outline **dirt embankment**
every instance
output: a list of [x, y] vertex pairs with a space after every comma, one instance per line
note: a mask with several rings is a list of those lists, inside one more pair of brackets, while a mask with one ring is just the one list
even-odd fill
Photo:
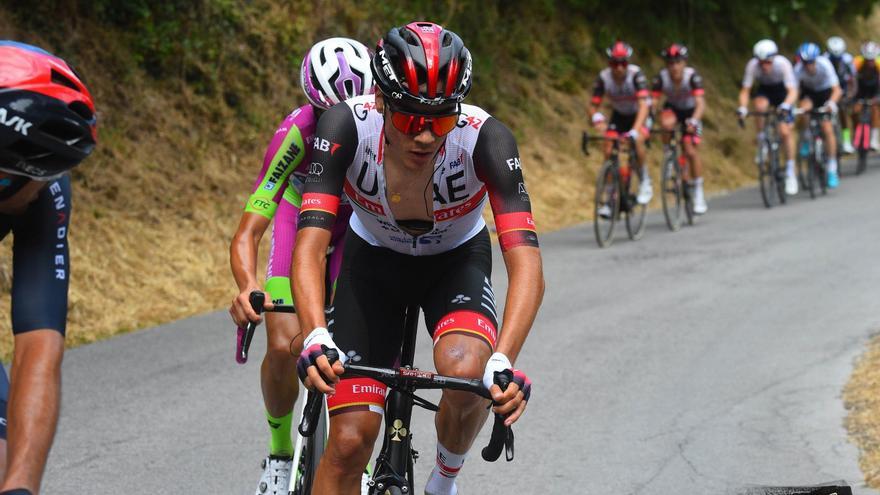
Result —
[[[68, 341], [71, 346], [221, 307], [225, 307], [236, 292], [228, 267], [228, 244], [276, 123], [293, 108], [306, 102], [298, 86], [297, 67], [309, 41], [343, 33], [367, 41], [377, 39], [389, 23], [381, 8], [367, 14], [342, 2], [332, 2], [336, 11], [306, 6], [294, 13], [288, 3], [265, 0], [240, 5], [229, 14], [236, 36], [219, 35], [223, 43], [211, 51], [210, 63], [195, 56], [182, 56], [178, 65], [158, 71], [131, 50], [133, 42], [123, 30], [100, 25], [78, 11], [75, 2], [61, 2], [68, 23], [57, 29], [28, 28], [28, 23], [9, 8], [0, 6], [0, 36], [40, 45], [72, 61], [85, 76], [98, 104], [101, 141], [95, 154], [73, 172], [74, 192], [70, 237], [72, 267]], [[541, 58], [502, 77], [486, 77], [504, 71], [513, 57], [495, 59], [493, 49], [476, 52], [475, 90], [469, 102], [488, 108], [516, 132], [538, 228], [543, 232], [589, 220], [598, 153], [588, 159], [580, 152], [580, 134], [586, 127], [585, 107], [595, 71], [583, 71], [565, 86], [549, 78], [556, 61]], [[713, 30], [704, 45], [726, 49], [709, 58], [710, 49], [692, 44], [693, 62], [705, 75], [708, 103], [703, 150], [709, 194], [736, 188], [753, 180], [750, 133], [740, 131], [732, 118], [737, 78], [749, 54], [750, 45], [737, 50], [725, 45], [725, 33]], [[567, 54], [599, 68], [602, 58], [587, 24], [570, 36], [589, 49]], [[12, 277], [10, 241], [0, 244], [0, 306], [8, 308]], [[662, 64], [655, 54], [666, 40], [634, 40], [654, 48], [637, 52], [636, 59], [651, 77]], [[0, 318], [0, 359], [9, 359], [12, 339], [8, 318]], [[451, 2], [435, 18], [446, 23], [458, 5]], [[652, 150], [652, 164], [657, 164], [659, 145]], [[525, 46], [540, 49], [542, 41], [536, 40]], [[536, 52], [531, 57], [550, 57], [548, 52]], [[199, 41], [184, 40], [184, 50]], [[536, 21], [552, 27], [555, 19]], [[403, 17], [398, 6], [393, 16]], [[404, 17], [425, 17], [414, 12]], [[219, 328], [218, 337], [230, 328]]]

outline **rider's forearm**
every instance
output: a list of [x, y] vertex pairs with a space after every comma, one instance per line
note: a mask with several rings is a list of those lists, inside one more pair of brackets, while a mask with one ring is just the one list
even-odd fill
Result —
[[503, 252], [508, 275], [508, 286], [502, 326], [499, 340], [496, 346], [496, 351], [504, 354], [514, 363], [524, 343], [533, 323], [542, 300], [544, 292], [544, 283], [540, 251], [537, 247], [522, 246]]
[[324, 309], [325, 282], [324, 277], [324, 261], [330, 239], [331, 233], [325, 229], [313, 227], [307, 227], [299, 230], [293, 255], [293, 260], [291, 270], [291, 283], [296, 303], [297, 313], [304, 337], [317, 327], [326, 327], [326, 320]]
[[738, 102], [740, 107], [747, 107], [749, 100], [750, 88], [742, 87], [739, 95]]
[[840, 101], [842, 94], [841, 87], [838, 85], [832, 87], [832, 92], [830, 98], [830, 100], [836, 103]]
[[650, 109], [646, 98], [640, 98], [638, 111], [633, 125], [633, 129], [640, 129], [645, 126], [645, 125]]
[[794, 105], [797, 100], [798, 96], [798, 87], [787, 88], [787, 95], [784, 102], [790, 105]]
[[239, 228], [233, 238], [230, 247], [230, 262], [232, 273], [239, 290], [242, 291], [259, 285], [256, 279], [256, 269], [258, 246], [265, 229], [261, 222], [252, 222], [247, 217], [254, 215], [246, 212], [241, 221]]
[[693, 118], [697, 120], [702, 120], [703, 115], [705, 110], [705, 99], [703, 95], [699, 95], [695, 97], [695, 108], [692, 119]]

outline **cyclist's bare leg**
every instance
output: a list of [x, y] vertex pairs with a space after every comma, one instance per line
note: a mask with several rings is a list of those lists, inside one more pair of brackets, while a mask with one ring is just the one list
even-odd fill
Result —
[[299, 382], [296, 376], [296, 360], [291, 356], [298, 356], [302, 350], [302, 339], [296, 314], [274, 313], [265, 314], [267, 333], [267, 350], [261, 365], [261, 384], [265, 407], [270, 415], [277, 418], [283, 417], [291, 412], [299, 391]]
[[795, 142], [792, 130], [792, 124], [783, 122], [779, 122], [778, 125], [780, 139], [783, 144], [784, 157], [786, 161], [795, 159]]
[[15, 335], [8, 413], [8, 443], [9, 455], [6, 476], [0, 490], [7, 490], [15, 488], [26, 488], [36, 495], [39, 491], [40, 484], [46, 461], [55, 433], [58, 419], [61, 387], [61, 364], [64, 348], [64, 337], [59, 331], [48, 329], [38, 329]]
[[[438, 441], [450, 451], [461, 454], [467, 453], [488, 415], [488, 401], [468, 392], [444, 390], [440, 404], [440, 409], [435, 418], [435, 424], [437, 428]], [[438, 340], [433, 352], [435, 365], [438, 373], [442, 375], [466, 378], [482, 378], [484, 368], [491, 355], [491, 348], [484, 342], [470, 336], [451, 334], [444, 336]]]
[[[605, 160], [609, 159], [611, 155], [612, 151], [613, 143], [610, 141], [604, 141], [602, 147]], [[599, 135], [604, 135], [607, 131], [608, 127], [606, 122], [601, 122], [595, 125], [596, 130]]]
[[824, 136], [825, 144], [827, 151], [827, 155], [830, 159], [836, 157], [837, 148], [836, 136], [834, 130], [832, 120], [824, 120], [821, 125]]
[[871, 106], [871, 114], [872, 118], [871, 121], [871, 125], [873, 129], [877, 129], [880, 125], [880, 107], [876, 104]]
[[360, 495], [361, 479], [364, 468], [369, 461], [383, 419], [382, 415], [369, 411], [352, 411], [331, 416], [328, 442], [318, 468], [311, 493], [333, 495]]
[[[677, 118], [674, 112], [666, 110], [660, 113], [660, 121], [661, 127], [663, 131], [672, 132], [677, 122]], [[671, 136], [666, 133], [661, 134], [661, 139], [664, 145], [669, 143]]]
[[[758, 96], [753, 99], [752, 102], [756, 113], [763, 113], [768, 111], [769, 107], [769, 101], [766, 97]], [[763, 116], [754, 118], [756, 128], [756, 132], [761, 132], [764, 128], [765, 118]]]
[[683, 147], [685, 156], [690, 166], [690, 177], [685, 177], [685, 179], [695, 179], [702, 178], [702, 173], [703, 169], [701, 159], [697, 151], [698, 146], [690, 139], [683, 139]]

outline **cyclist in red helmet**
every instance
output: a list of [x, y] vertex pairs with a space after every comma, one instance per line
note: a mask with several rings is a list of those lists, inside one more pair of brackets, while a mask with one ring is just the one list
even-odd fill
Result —
[[[6, 463], [0, 463], [0, 495], [25, 495], [38, 493], [43, 472], [55, 432], [59, 411], [61, 362], [64, 348], [69, 272], [67, 233], [71, 209], [70, 179], [66, 172], [78, 164], [92, 152], [96, 143], [95, 108], [89, 91], [67, 63], [42, 49], [21, 43], [0, 40], [0, 240], [11, 232], [15, 238], [13, 254], [12, 324], [14, 347], [9, 394], [8, 425], [1, 416], [0, 426], [6, 425], [9, 450]], [[0, 381], [0, 394], [4, 391], [5, 376]]]
[[[588, 110], [592, 125], [611, 138], [628, 137], [634, 141], [641, 179], [637, 200], [641, 204], [648, 204], [653, 194], [652, 186], [646, 163], [645, 141], [649, 135], [651, 102], [647, 80], [639, 66], [629, 63], [634, 49], [624, 41], [617, 41], [605, 50], [609, 66], [600, 72], [594, 85], [593, 96]], [[606, 122], [605, 115], [600, 112], [601, 102], [607, 93], [612, 109], [610, 122]], [[605, 158], [611, 157], [612, 142], [605, 142]], [[601, 216], [610, 215], [610, 208], [606, 204], [598, 210]]]
[[[660, 123], [664, 130], [671, 131], [677, 123], [682, 126], [683, 136], [682, 143], [684, 154], [690, 165], [690, 178], [694, 186], [694, 214], [704, 214], [708, 210], [703, 190], [702, 163], [696, 148], [701, 140], [702, 126], [701, 120], [705, 110], [703, 79], [696, 70], [687, 64], [688, 50], [684, 44], [673, 43], [660, 53], [667, 65], [655, 78], [652, 85], [653, 96], [655, 101], [664, 96], [666, 100], [660, 115]], [[663, 135], [664, 142], [669, 142], [669, 136]]]
[[[318, 164], [306, 180], [293, 263], [293, 289], [305, 340], [297, 368], [305, 384], [329, 395], [330, 435], [315, 481], [314, 494], [356, 493], [381, 426], [386, 386], [373, 380], [345, 377], [341, 363], [329, 366], [321, 346], [338, 349], [341, 357], [363, 365], [393, 367], [400, 350], [405, 309], [410, 303], [421, 306], [433, 343], [434, 362], [439, 374], [482, 379], [510, 425], [524, 412], [532, 384], [523, 372], [512, 369], [536, 315], [544, 291], [541, 258], [521, 161], [512, 132], [482, 108], [462, 103], [472, 84], [472, 56], [457, 34], [431, 22], [415, 22], [391, 29], [378, 44], [372, 67], [378, 90], [375, 95], [356, 97], [329, 109], [319, 120], [312, 158]], [[486, 401], [466, 392], [444, 391], [436, 421], [438, 441], [436, 463], [424, 493], [448, 495], [456, 493], [455, 479], [488, 413]], [[324, 315], [322, 263], [343, 190], [353, 206], [332, 312]], [[490, 203], [509, 280], [503, 323], [500, 329], [491, 278], [491, 243], [481, 210]], [[514, 383], [503, 393], [493, 381], [495, 371], [512, 370]]]

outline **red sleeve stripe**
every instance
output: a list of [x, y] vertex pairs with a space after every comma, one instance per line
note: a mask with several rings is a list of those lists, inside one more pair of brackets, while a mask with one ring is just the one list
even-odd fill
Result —
[[704, 94], [704, 89], [702, 88], [697, 88], [692, 91], [692, 95], [695, 96], [699, 96]]
[[639, 98], [645, 97], [649, 96], [649, 91], [646, 89], [642, 89], [637, 91], [636, 96]]
[[312, 192], [303, 194], [301, 208], [301, 212], [310, 211], [320, 211], [336, 215], [337, 213], [340, 201], [340, 197], [330, 194], [316, 193]]
[[592, 104], [597, 105], [599, 105], [602, 101], [602, 96], [600, 96], [596, 95], [598, 96], [593, 96], [591, 100]]
[[500, 236], [507, 233], [515, 231], [522, 230], [534, 232], [536, 229], [534, 221], [530, 212], [516, 212], [514, 213], [501, 214], [495, 216], [495, 221], [497, 233]]
[[662, 91], [659, 90], [655, 90], [651, 93], [654, 98], [660, 98], [662, 95]]

